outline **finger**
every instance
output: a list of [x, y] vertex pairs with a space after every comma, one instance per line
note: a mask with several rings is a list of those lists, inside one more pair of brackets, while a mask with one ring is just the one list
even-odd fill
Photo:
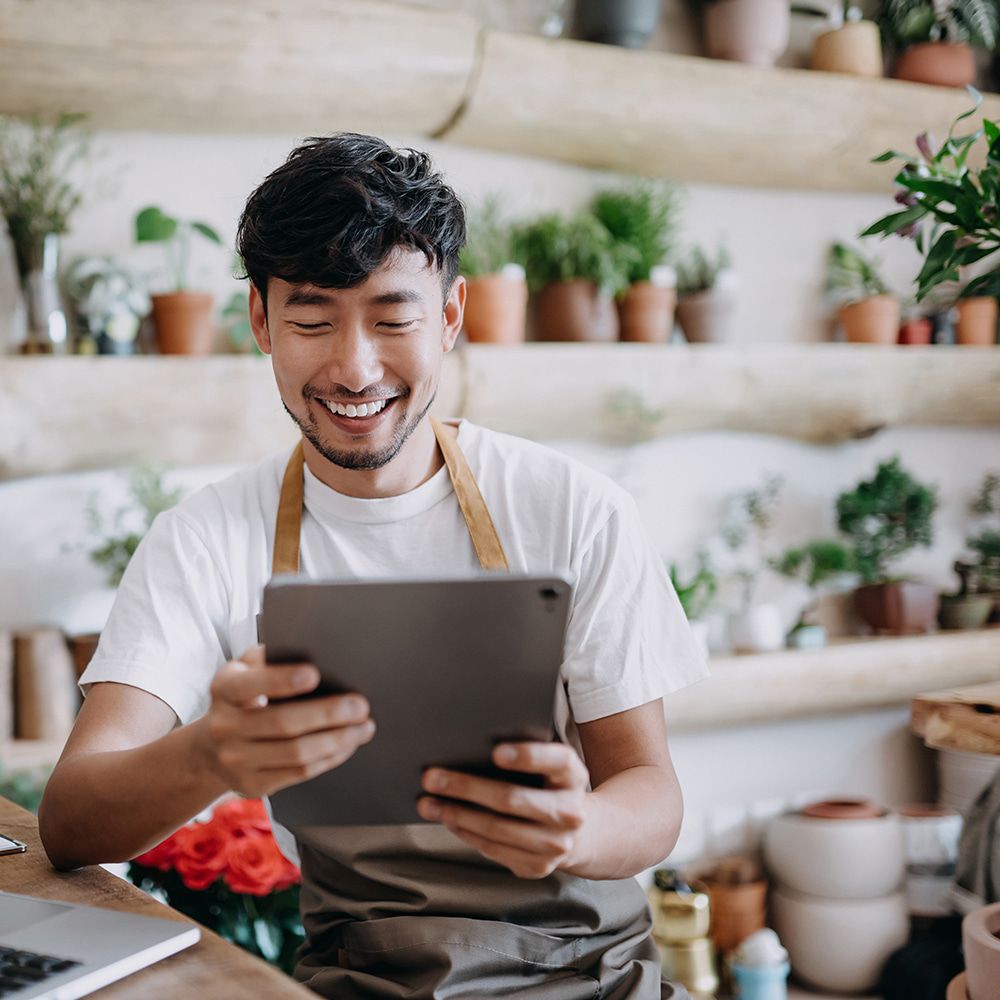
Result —
[[240, 713], [233, 723], [239, 730], [233, 734], [258, 739], [287, 739], [301, 736], [305, 734], [360, 724], [367, 720], [370, 714], [370, 706], [363, 696], [355, 694], [320, 697], [300, 702], [277, 702], [270, 705], [265, 710]]
[[422, 797], [418, 802], [418, 811], [423, 818], [433, 822], [439, 822], [455, 832], [460, 830], [477, 835], [494, 843], [514, 848], [526, 853], [554, 857], [561, 861], [568, 857], [574, 846], [574, 838], [571, 831], [526, 820], [512, 818], [429, 797]]
[[220, 751], [220, 764], [233, 771], [262, 771], [309, 766], [326, 759], [346, 760], [358, 747], [372, 740], [375, 730], [374, 723], [370, 721], [358, 726], [348, 727], [332, 731], [309, 734], [293, 740], [249, 741], [233, 744]]
[[320, 759], [308, 764], [282, 768], [269, 768], [260, 770], [251, 784], [255, 791], [251, 793], [255, 796], [272, 794], [276, 791], [308, 780], [342, 765], [354, 754], [356, 747], [346, 754], [341, 753]]
[[493, 761], [499, 767], [510, 770], [544, 775], [550, 788], [585, 788], [589, 782], [589, 772], [574, 749], [564, 744], [556, 743], [527, 742], [501, 744], [494, 748]]
[[237, 705], [259, 704], [261, 699], [282, 698], [308, 693], [318, 685], [320, 678], [318, 670], [312, 664], [300, 664], [273, 666], [252, 666], [238, 660], [226, 664], [215, 677], [211, 688], [213, 698]]
[[527, 853], [518, 849], [494, 842], [472, 832], [458, 829], [453, 831], [455, 836], [467, 843], [484, 856], [506, 867], [519, 877], [526, 879], [540, 879], [548, 876], [556, 869], [557, 864], [554, 860]]

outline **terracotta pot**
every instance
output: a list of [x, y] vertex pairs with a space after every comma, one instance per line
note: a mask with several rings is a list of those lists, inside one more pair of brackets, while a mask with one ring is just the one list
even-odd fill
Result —
[[883, 76], [883, 56], [879, 28], [873, 21], [863, 20], [846, 24], [839, 28], [821, 33], [815, 40], [811, 65], [814, 70], [877, 78]]
[[209, 293], [177, 292], [151, 296], [157, 348], [161, 354], [207, 355], [212, 352], [215, 336], [213, 320], [213, 298]]
[[790, 31], [789, 4], [784, 0], [717, 0], [704, 6], [704, 28], [706, 51], [711, 58], [732, 60], [753, 65], [771, 67], [787, 48]]
[[929, 318], [923, 317], [904, 322], [900, 325], [898, 335], [898, 343], [903, 345], [916, 346], [926, 346], [932, 344], [933, 324]]
[[100, 632], [80, 635], [70, 636], [68, 640], [77, 678], [81, 676], [95, 653], [100, 639]]
[[967, 989], [967, 977], [965, 971], [954, 978], [948, 985], [945, 1000], [969, 1000], [969, 995]]
[[537, 339], [542, 341], [609, 342], [618, 340], [618, 320], [615, 305], [610, 298], [601, 294], [593, 282], [583, 279], [550, 283], [537, 296], [534, 316]]
[[768, 885], [764, 879], [743, 884], [726, 884], [705, 880], [703, 884], [711, 900], [711, 928], [710, 935], [718, 952], [725, 953], [732, 951], [754, 932], [766, 926], [766, 901]]
[[861, 586], [855, 592], [855, 604], [862, 619], [876, 632], [886, 632], [892, 634], [918, 634], [928, 631], [936, 621], [939, 608], [939, 597], [935, 587], [911, 580]]
[[901, 52], [892, 75], [897, 79], [948, 87], [964, 87], [974, 82], [976, 77], [975, 59], [971, 47], [963, 43], [927, 42], [911, 46]]
[[950, 630], [961, 629], [977, 629], [985, 625], [993, 609], [994, 599], [992, 595], [975, 594], [959, 597], [948, 595], [942, 595], [939, 613], [939, 622], [942, 628]]
[[710, 290], [684, 296], [678, 300], [676, 311], [677, 319], [686, 338], [689, 343], [715, 343], [729, 341], [734, 304], [732, 296]]
[[655, 285], [648, 281], [633, 283], [622, 298], [618, 300], [620, 339], [625, 342], [665, 343], [670, 337], [673, 327], [677, 297], [675, 288]]
[[958, 300], [956, 307], [958, 317], [956, 325], [956, 340], [958, 344], [969, 346], [993, 346], [996, 342], [996, 330], [998, 310], [997, 300], [992, 297], [981, 296]]
[[860, 799], [837, 799], [835, 800], [824, 800], [808, 804], [800, 810], [800, 814], [805, 817], [821, 819], [839, 819], [843, 820], [858, 819], [873, 819], [885, 814], [885, 810], [870, 800]]
[[1000, 902], [975, 910], [965, 916], [962, 922], [962, 948], [966, 966], [967, 988], [970, 1000], [998, 1000], [1000, 996]]
[[525, 279], [508, 278], [498, 273], [467, 279], [467, 295], [463, 323], [466, 336], [470, 342], [479, 343], [514, 344], [524, 342], [525, 338], [528, 289]]
[[887, 345], [897, 344], [900, 323], [901, 305], [897, 297], [887, 294], [873, 296], [843, 306], [837, 311], [837, 316], [848, 342]]

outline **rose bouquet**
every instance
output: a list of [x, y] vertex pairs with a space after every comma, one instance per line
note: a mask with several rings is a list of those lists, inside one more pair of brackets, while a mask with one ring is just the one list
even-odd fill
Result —
[[129, 862], [130, 881], [227, 939], [290, 973], [295, 951], [303, 937], [298, 905], [300, 872], [280, 853], [261, 800], [231, 799], [218, 804], [207, 822], [192, 821], [155, 847]]

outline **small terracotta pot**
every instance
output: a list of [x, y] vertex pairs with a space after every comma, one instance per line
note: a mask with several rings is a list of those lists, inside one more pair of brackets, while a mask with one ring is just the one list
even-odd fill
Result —
[[970, 46], [964, 43], [926, 42], [910, 46], [900, 54], [893, 73], [896, 79], [947, 87], [964, 87], [975, 82], [976, 68], [974, 55]]
[[595, 283], [583, 278], [550, 283], [537, 295], [534, 316], [537, 339], [542, 341], [577, 342], [611, 342], [618, 340], [618, 318], [613, 299], [601, 294]]
[[732, 297], [711, 290], [681, 297], [677, 303], [676, 316], [688, 343], [716, 343], [729, 341], [734, 304]]
[[885, 814], [885, 810], [871, 800], [859, 799], [837, 799], [818, 801], [807, 805], [800, 810], [800, 814], [805, 817], [820, 819], [835, 819], [849, 820], [877, 818]]
[[861, 617], [874, 631], [900, 635], [905, 634], [919, 634], [929, 631], [936, 621], [939, 608], [939, 597], [935, 587], [911, 580], [861, 586], [855, 592], [855, 605]]
[[901, 307], [900, 301], [894, 296], [887, 294], [869, 296], [865, 299], [842, 306], [836, 313], [848, 343], [863, 343], [885, 345], [893, 345], [897, 343], [900, 323]]
[[998, 311], [998, 303], [994, 297], [979, 296], [959, 300], [956, 306], [958, 317], [956, 325], [956, 340], [958, 344], [968, 346], [993, 346], [996, 342], [996, 331]]
[[516, 344], [525, 341], [528, 288], [525, 280], [494, 274], [467, 279], [467, 295], [463, 323], [468, 341], [477, 343]]
[[739, 946], [751, 933], [766, 927], [766, 902], [768, 883], [762, 880], [741, 884], [725, 884], [706, 880], [702, 883], [711, 900], [711, 928], [710, 935], [718, 952], [727, 953]]
[[789, 6], [786, 0], [717, 0], [704, 7], [704, 29], [706, 52], [711, 58], [731, 60], [763, 67], [772, 67], [788, 46], [790, 32], [790, 19]]
[[215, 336], [213, 321], [213, 298], [209, 293], [177, 292], [151, 296], [157, 348], [161, 354], [207, 355], [212, 352]]
[[833, 72], [879, 79], [883, 74], [883, 56], [879, 28], [874, 22], [865, 20], [846, 24], [839, 28], [821, 33], [815, 39], [811, 65], [813, 70]]
[[973, 594], [960, 597], [949, 595], [942, 595], [939, 613], [939, 623], [943, 629], [954, 630], [964, 630], [982, 628], [989, 618], [994, 606], [994, 596], [986, 594]]
[[902, 345], [917, 346], [926, 346], [932, 344], [933, 324], [929, 318], [923, 317], [906, 321], [900, 325], [898, 333], [898, 343]]
[[621, 341], [627, 342], [665, 343], [670, 337], [673, 327], [677, 297], [675, 288], [655, 285], [648, 281], [633, 283], [622, 298], [618, 300], [618, 310]]

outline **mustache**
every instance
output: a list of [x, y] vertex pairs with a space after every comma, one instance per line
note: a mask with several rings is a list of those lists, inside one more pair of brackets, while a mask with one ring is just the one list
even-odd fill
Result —
[[410, 394], [410, 390], [404, 386], [391, 387], [379, 385], [368, 387], [359, 392], [351, 391], [340, 385], [321, 388], [307, 382], [302, 391], [304, 399], [335, 399], [341, 402], [364, 402], [371, 399], [379, 399], [391, 396], [401, 398], [405, 398]]

